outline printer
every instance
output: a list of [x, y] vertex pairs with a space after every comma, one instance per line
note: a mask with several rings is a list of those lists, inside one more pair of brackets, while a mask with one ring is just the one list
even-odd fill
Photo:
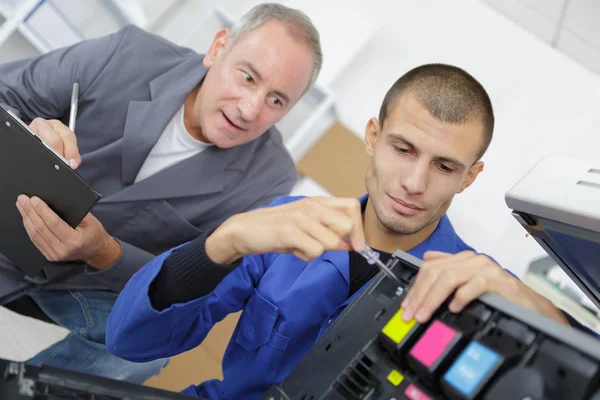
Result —
[[[600, 342], [595, 334], [569, 327], [520, 306], [492, 293], [487, 293], [467, 306], [461, 313], [453, 314], [444, 303], [426, 324], [403, 321], [401, 303], [412, 283], [422, 261], [397, 250], [387, 265], [401, 281], [400, 289], [392, 279], [379, 274], [365, 291], [351, 303], [282, 383], [270, 388], [262, 400], [339, 400], [343, 399], [436, 400], [502, 400], [506, 399], [551, 400], [600, 400]], [[506, 202], [515, 217], [596, 306], [600, 308], [600, 163], [566, 159], [558, 157], [546, 157], [541, 160], [506, 193]]]

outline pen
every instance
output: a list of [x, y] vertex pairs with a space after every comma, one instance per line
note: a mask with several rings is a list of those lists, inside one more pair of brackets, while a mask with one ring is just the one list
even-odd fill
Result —
[[79, 89], [79, 85], [76, 81], [73, 85], [71, 100], [71, 104], [69, 122], [69, 129], [74, 132], [75, 126], [75, 122], [77, 117], [78, 99]]

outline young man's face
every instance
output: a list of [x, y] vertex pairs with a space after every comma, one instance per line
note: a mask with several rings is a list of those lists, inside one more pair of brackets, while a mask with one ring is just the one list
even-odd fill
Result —
[[309, 83], [313, 67], [313, 58], [308, 46], [292, 36], [284, 26], [276, 22], [269, 22], [245, 35], [224, 51], [228, 38], [228, 31], [224, 30], [217, 34], [212, 45], [203, 62], [209, 70], [203, 82], [194, 106], [195, 123], [201, 126], [202, 135], [199, 139], [222, 148], [227, 148], [249, 142], [262, 134], [285, 115], [300, 97]]
[[382, 225], [392, 232], [409, 235], [416, 233], [433, 223], [437, 222], [447, 210], [455, 194], [460, 193], [470, 185], [483, 168], [483, 163], [476, 160], [477, 155], [483, 144], [483, 124], [479, 119], [457, 124], [443, 123], [434, 117], [418, 102], [409, 94], [405, 94], [391, 106], [383, 126], [374, 118], [369, 121], [366, 131], [367, 152], [371, 160], [366, 176], [366, 186], [377, 218]]

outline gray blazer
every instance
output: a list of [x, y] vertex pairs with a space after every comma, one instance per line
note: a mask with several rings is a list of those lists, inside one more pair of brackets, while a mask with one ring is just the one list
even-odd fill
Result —
[[[207, 73], [202, 64], [203, 56], [134, 27], [130, 26], [110, 35], [87, 41], [37, 57], [0, 65], [0, 103], [18, 113], [26, 123], [37, 117], [58, 119], [67, 125], [73, 81], [80, 83], [79, 111], [75, 130], [83, 162], [77, 171], [104, 196], [91, 212], [102, 222], [107, 231], [122, 243], [123, 254], [111, 268], [100, 272], [80, 262], [80, 272], [66, 281], [47, 286], [52, 289], [91, 289], [120, 291], [129, 278], [147, 262], [162, 252], [194, 238], [202, 231], [216, 227], [229, 216], [269, 203], [275, 197], [289, 193], [298, 178], [294, 163], [284, 146], [279, 132], [273, 128], [252, 142], [229, 149], [220, 149], [214, 146], [135, 184], [134, 180], [144, 161], [169, 121], [181, 106], [189, 93]], [[77, 263], [47, 264], [42, 275], [31, 278], [24, 276], [0, 253], [0, 296], [14, 291], [29, 282], [46, 283]]]

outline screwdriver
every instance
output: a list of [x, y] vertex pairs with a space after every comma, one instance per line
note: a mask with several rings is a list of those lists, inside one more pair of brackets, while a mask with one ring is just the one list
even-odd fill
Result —
[[383, 273], [400, 285], [402, 284], [395, 274], [380, 260], [380, 254], [365, 243], [364, 248], [365, 249], [359, 253], [367, 260], [367, 262], [371, 265], [375, 264]]

